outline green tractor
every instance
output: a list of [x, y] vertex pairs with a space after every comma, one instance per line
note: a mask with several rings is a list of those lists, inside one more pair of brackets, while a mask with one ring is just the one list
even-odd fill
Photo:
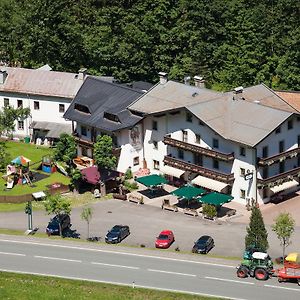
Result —
[[273, 263], [270, 257], [267, 253], [261, 252], [255, 252], [250, 255], [246, 254], [244, 257], [243, 261], [241, 262], [240, 266], [237, 267], [237, 275], [239, 278], [254, 277], [258, 280], [267, 280], [273, 273]]

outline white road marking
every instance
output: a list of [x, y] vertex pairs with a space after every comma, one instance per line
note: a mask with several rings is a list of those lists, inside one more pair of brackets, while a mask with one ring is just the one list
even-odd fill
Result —
[[76, 262], [80, 263], [83, 261], [79, 260], [68, 259], [62, 258], [53, 257], [39, 256], [33, 256], [36, 258], [47, 259], [52, 260], [67, 261], [72, 262]]
[[205, 277], [205, 279], [209, 279], [221, 281], [231, 282], [244, 284], [253, 285], [255, 284], [251, 282], [241, 281], [228, 279], [213, 277], [207, 277], [209, 276]]
[[288, 290], [300, 292], [300, 289], [295, 288], [291, 288], [279, 286], [275, 286], [266, 284], [264, 285], [265, 287], [274, 288]]
[[111, 264], [103, 263], [95, 262], [91, 262], [91, 264], [98, 265], [108, 266], [113, 267], [125, 268], [130, 269], [141, 269], [138, 267], [129, 266], [119, 265]]
[[24, 254], [17, 253], [5, 252], [0, 252], [0, 254], [6, 255], [21, 256], [27, 256]]
[[156, 272], [170, 274], [185, 276], [196, 277], [197, 275], [192, 274], [182, 273], [167, 271], [163, 270], [151, 269], [146, 269], [151, 272]]
[[141, 254], [139, 254], [123, 252], [108, 250], [97, 249], [80, 247], [75, 246], [71, 246], [52, 244], [34, 242], [18, 241], [12, 240], [0, 239], [0, 241], [7, 242], [25, 244], [30, 244], [40, 246], [45, 246], [61, 248], [73, 249], [89, 251], [106, 253], [113, 254], [117, 254], [131, 256], [148, 258], [164, 260], [181, 262], [188, 263], [192, 263], [196, 264], [214, 266], [228, 268], [236, 268], [236, 265], [227, 265], [223, 264], [206, 262], [200, 261], [188, 260], [172, 258], [156, 256]]
[[[114, 282], [113, 281], [95, 280], [77, 277], [63, 276], [51, 274], [32, 272], [28, 272], [12, 270], [4, 269], [0, 269], [0, 271], [5, 272], [12, 272], [22, 274], [29, 274], [48, 277], [49, 276], [56, 278], [63, 278], [73, 280], [78, 280], [82, 281], [93, 282], [123, 286], [127, 286], [132, 287], [132, 282], [128, 283]], [[202, 296], [220, 298], [224, 299], [237, 300], [247, 300], [242, 298], [237, 298], [220, 295], [210, 294], [197, 292], [193, 292], [184, 290], [176, 290], [151, 286], [147, 286], [135, 284], [135, 287], [140, 288], [150, 289], [164, 291], [179, 293], [186, 294]]]

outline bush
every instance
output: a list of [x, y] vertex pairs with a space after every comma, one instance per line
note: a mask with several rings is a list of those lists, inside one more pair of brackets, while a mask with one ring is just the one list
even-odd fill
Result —
[[207, 218], [211, 218], [212, 219], [217, 216], [217, 211], [215, 206], [213, 205], [205, 204], [203, 205], [203, 209], [202, 211], [203, 215], [207, 217]]
[[125, 180], [123, 184], [124, 184], [124, 187], [130, 191], [132, 191], [138, 189], [138, 184], [135, 182], [130, 182], [126, 180]]
[[128, 168], [125, 173], [125, 178], [126, 180], [131, 179], [133, 178], [133, 174], [131, 168]]

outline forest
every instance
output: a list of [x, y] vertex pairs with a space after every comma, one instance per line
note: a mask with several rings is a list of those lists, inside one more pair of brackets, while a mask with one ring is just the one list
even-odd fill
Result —
[[54, 70], [76, 72], [82, 67], [87, 68], [90, 74], [113, 76], [121, 82], [142, 80], [156, 83], [158, 79], [157, 73], [161, 71], [168, 73], [170, 79], [182, 81], [185, 75], [204, 75], [208, 87], [224, 91], [237, 86], [247, 86], [263, 82], [274, 89], [289, 90], [300, 90], [299, 56], [300, 26], [300, 1], [289, 0], [71, 0], [0, 0], [0, 60], [4, 65], [28, 68], [36, 68], [48, 63]]

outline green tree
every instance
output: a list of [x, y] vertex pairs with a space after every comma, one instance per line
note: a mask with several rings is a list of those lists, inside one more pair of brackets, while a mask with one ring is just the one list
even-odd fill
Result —
[[247, 226], [247, 234], [245, 238], [245, 245], [246, 249], [253, 247], [255, 247], [261, 250], [262, 251], [266, 252], [269, 246], [268, 241], [268, 235], [263, 219], [260, 209], [255, 206], [251, 208], [251, 212], [250, 221], [248, 228]]
[[0, 136], [1, 134], [12, 135], [15, 130], [15, 121], [20, 120], [25, 120], [29, 115], [30, 117], [30, 109], [28, 108], [24, 108], [20, 107], [18, 108], [14, 108], [10, 106], [5, 106], [1, 112], [0, 110]]
[[95, 161], [98, 166], [98, 167], [103, 168], [114, 169], [116, 166], [117, 159], [116, 158], [113, 154], [113, 148], [112, 139], [111, 137], [107, 135], [102, 135], [104, 136], [97, 136], [96, 142], [94, 145], [94, 150], [93, 154]]
[[0, 141], [0, 171], [5, 170], [6, 166], [8, 165], [11, 160], [11, 158], [8, 152], [7, 153], [7, 148], [5, 142]]
[[79, 189], [79, 185], [80, 181], [82, 178], [82, 174], [79, 169], [75, 168], [72, 168], [70, 172], [71, 180], [71, 187], [75, 189], [77, 192]]
[[[54, 159], [58, 161], [62, 161], [66, 163], [70, 169], [72, 159], [76, 157], [77, 152], [75, 140], [73, 136], [66, 133], [62, 133], [60, 136], [59, 141], [56, 146], [56, 148], [54, 152]], [[70, 173], [71, 169], [70, 170], [69, 168], [68, 173]]]
[[90, 227], [89, 227], [91, 219], [92, 219], [93, 211], [91, 207], [84, 207], [81, 213], [81, 216], [82, 220], [86, 221], [87, 223], [87, 235], [89, 239], [90, 236], [89, 231]]
[[[44, 206], [46, 211], [50, 216], [50, 214], [54, 214], [58, 216], [59, 220], [61, 220], [61, 219], [64, 214], [68, 214], [69, 215], [71, 211], [71, 204], [67, 199], [63, 197], [59, 194], [56, 194], [52, 195], [48, 195], [44, 203]], [[62, 233], [61, 222], [59, 222], [59, 231], [61, 237]]]
[[293, 231], [294, 233], [295, 225], [295, 221], [289, 213], [280, 213], [276, 219], [275, 218], [275, 222], [272, 226], [272, 230], [276, 233], [282, 247], [283, 258], [285, 255], [285, 248], [291, 244], [291, 238]]

